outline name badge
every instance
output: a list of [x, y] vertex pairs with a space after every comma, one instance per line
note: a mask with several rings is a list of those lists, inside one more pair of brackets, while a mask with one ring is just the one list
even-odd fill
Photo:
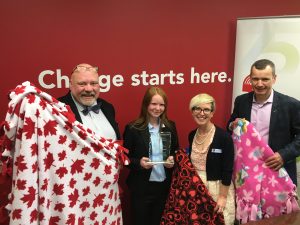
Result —
[[222, 153], [222, 149], [212, 149], [212, 153]]

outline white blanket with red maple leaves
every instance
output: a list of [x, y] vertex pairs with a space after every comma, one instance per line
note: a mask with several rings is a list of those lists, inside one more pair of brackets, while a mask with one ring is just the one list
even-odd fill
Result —
[[12, 165], [12, 177], [13, 181], [10, 199], [10, 203], [7, 207], [10, 211], [10, 224], [69, 224], [86, 224], [117, 225], [122, 224], [122, 213], [119, 195], [118, 178], [121, 165], [129, 163], [123, 153], [126, 149], [103, 138], [97, 138], [93, 132], [76, 121], [68, 106], [58, 101], [46, 93], [41, 91], [28, 82], [16, 87], [10, 94], [11, 99], [2, 132], [2, 146], [4, 150], [1, 157], [6, 159], [5, 165]]

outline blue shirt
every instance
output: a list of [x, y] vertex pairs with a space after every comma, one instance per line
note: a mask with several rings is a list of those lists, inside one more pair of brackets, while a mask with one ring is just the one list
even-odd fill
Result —
[[[163, 162], [162, 145], [159, 130], [159, 126], [157, 127], [152, 126], [149, 122], [148, 126], [150, 135], [149, 152], [149, 157], [151, 161], [155, 162], [155, 161], [159, 162]], [[152, 171], [150, 176], [149, 181], [154, 181], [161, 182], [165, 180], [166, 178], [165, 170], [164, 169], [164, 165], [160, 163], [161, 164], [156, 164], [152, 167]]]

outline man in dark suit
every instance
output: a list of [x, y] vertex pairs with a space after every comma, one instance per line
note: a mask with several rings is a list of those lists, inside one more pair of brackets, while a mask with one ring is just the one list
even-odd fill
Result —
[[118, 125], [115, 119], [115, 110], [113, 105], [103, 99], [99, 98], [98, 99], [100, 90], [99, 81], [98, 68], [87, 64], [83, 63], [78, 65], [73, 69], [70, 80], [70, 91], [64, 96], [58, 98], [58, 100], [70, 106], [71, 109], [75, 115], [76, 120], [82, 123], [87, 127], [94, 131], [96, 134], [108, 139], [116, 140], [120, 139], [120, 134], [119, 130]]
[[275, 153], [265, 161], [266, 166], [274, 170], [279, 170], [283, 165], [296, 186], [297, 184], [296, 157], [300, 155], [300, 102], [293, 98], [275, 91], [271, 88], [276, 81], [275, 66], [272, 61], [266, 59], [262, 59], [257, 61], [251, 66], [250, 79], [253, 91], [239, 96], [235, 99], [233, 112], [228, 123], [228, 130], [232, 130], [236, 125], [237, 118], [244, 118], [252, 123], [266, 143], [268, 143]]

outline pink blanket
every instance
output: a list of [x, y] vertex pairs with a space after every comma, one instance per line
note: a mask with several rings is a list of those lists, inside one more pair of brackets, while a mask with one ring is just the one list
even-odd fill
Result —
[[274, 171], [265, 166], [264, 161], [275, 152], [263, 141], [259, 134], [255, 129], [253, 125], [244, 119], [240, 119], [238, 122], [238, 126], [233, 130], [233, 139], [235, 147], [235, 152], [234, 177], [236, 189], [236, 197], [237, 211], [236, 218], [243, 223], [250, 221], [252, 221], [290, 213], [295, 211], [299, 211], [299, 207], [297, 201], [296, 187], [291, 180], [284, 168], [282, 168], [278, 171]]
[[10, 211], [10, 224], [84, 224], [118, 225], [122, 224], [122, 215], [118, 183], [119, 171], [123, 164], [129, 163], [123, 153], [127, 150], [117, 144], [100, 137], [96, 137], [94, 133], [75, 120], [74, 116], [66, 105], [58, 101], [49, 95], [39, 90], [28, 82], [25, 82], [21, 85], [17, 86], [15, 90], [10, 93], [10, 100], [9, 107], [2, 130], [2, 153], [1, 157], [5, 166], [5, 172], [12, 171], [12, 186], [10, 196], [10, 202], [7, 207]]

